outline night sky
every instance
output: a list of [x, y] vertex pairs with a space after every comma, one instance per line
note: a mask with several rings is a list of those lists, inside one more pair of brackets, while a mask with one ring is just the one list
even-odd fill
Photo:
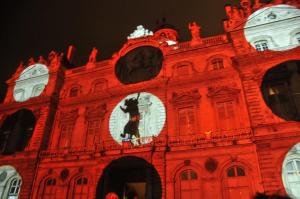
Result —
[[2, 101], [6, 91], [5, 81], [11, 77], [22, 59], [25, 63], [31, 56], [37, 60], [40, 55], [47, 57], [50, 51], [53, 50], [66, 53], [68, 46], [72, 44], [76, 47], [76, 52], [73, 64], [80, 66], [85, 65], [92, 47], [99, 48], [98, 61], [110, 58], [113, 53], [119, 50], [126, 41], [127, 36], [140, 24], [150, 30], [154, 30], [156, 26], [156, 21], [165, 17], [167, 23], [175, 26], [179, 30], [180, 41], [185, 41], [190, 39], [188, 27], [189, 22], [195, 21], [202, 26], [202, 37], [217, 35], [223, 33], [222, 20], [226, 18], [224, 8], [224, 4], [229, 4], [238, 5], [238, 0], [213, 0], [209, 1], [199, 0], [121, 0], [117, 1], [91, 0], [28, 0], [24, 1], [16, 0], [10, 0], [5, 3], [1, 2], [0, 7], [1, 16], [0, 20], [1, 24], [0, 39], [1, 58], [0, 63], [1, 70], [0, 77], [0, 100]]

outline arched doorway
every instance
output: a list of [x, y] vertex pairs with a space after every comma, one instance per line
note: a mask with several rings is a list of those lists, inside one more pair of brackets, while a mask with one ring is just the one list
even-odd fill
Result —
[[160, 199], [162, 196], [162, 189], [160, 177], [158, 173], [154, 167], [148, 162], [141, 158], [130, 156], [126, 156], [113, 161], [105, 168], [101, 177], [98, 183], [97, 188], [96, 199], [104, 199], [106, 194], [113, 192], [118, 194], [119, 198], [124, 198], [128, 199], [133, 198], [133, 195], [137, 195], [139, 199]]

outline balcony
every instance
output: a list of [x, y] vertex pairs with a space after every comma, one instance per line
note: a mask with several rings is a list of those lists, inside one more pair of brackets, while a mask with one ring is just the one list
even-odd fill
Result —
[[241, 129], [237, 129], [225, 131], [216, 131], [194, 134], [193, 135], [175, 136], [144, 137], [140, 139], [140, 143], [148, 143], [139, 145], [136, 140], [129, 141], [119, 144], [113, 140], [103, 141], [102, 143], [87, 147], [81, 147], [64, 149], [48, 150], [42, 151], [40, 154], [40, 158], [64, 158], [73, 156], [80, 157], [102, 156], [115, 154], [134, 153], [142, 153], [147, 151], [160, 150], [170, 150], [176, 151], [176, 148], [179, 147], [191, 146], [199, 148], [206, 148], [218, 146], [224, 146], [247, 143], [252, 142], [251, 139], [253, 134], [250, 128], [245, 128]]

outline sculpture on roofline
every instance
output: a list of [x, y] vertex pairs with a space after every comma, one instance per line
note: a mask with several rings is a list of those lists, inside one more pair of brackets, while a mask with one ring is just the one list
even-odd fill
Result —
[[201, 26], [200, 26], [195, 22], [189, 23], [189, 26], [188, 26], [191, 33], [192, 39], [193, 40], [200, 40], [201, 30]]
[[138, 25], [140, 26], [137, 26], [135, 31], [128, 36], [127, 39], [134, 39], [148, 36], [152, 36], [153, 34], [153, 32], [148, 30], [149, 29], [145, 29], [142, 25]]
[[91, 63], [95, 63], [97, 61], [96, 58], [97, 60], [98, 49], [94, 47], [91, 52], [89, 57], [89, 61], [87, 62]]

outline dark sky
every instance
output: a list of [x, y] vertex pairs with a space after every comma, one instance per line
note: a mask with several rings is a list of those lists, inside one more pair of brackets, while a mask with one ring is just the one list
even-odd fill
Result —
[[119, 50], [126, 40], [127, 36], [137, 27], [135, 26], [142, 24], [146, 29], [154, 30], [157, 20], [165, 17], [168, 23], [174, 25], [179, 31], [180, 40], [184, 41], [190, 39], [189, 31], [187, 26], [189, 22], [195, 21], [202, 26], [202, 36], [211, 36], [223, 33], [222, 21], [225, 17], [224, 4], [230, 4], [237, 5], [239, 0], [176, 0], [109, 0], [107, 1], [101, 0], [15, 0], [10, 0], [5, 3], [1, 2], [0, 7], [0, 20], [1, 24], [0, 39], [0, 51], [1, 55], [0, 64], [0, 101], [5, 94], [5, 82], [13, 74], [21, 60], [27, 61], [31, 57], [37, 59], [40, 55], [47, 57], [50, 51], [54, 50], [58, 52], [66, 52], [69, 45], [74, 44], [77, 50], [75, 56], [74, 64], [80, 66], [85, 63], [91, 50], [94, 46], [99, 49], [98, 60], [103, 60], [110, 57], [115, 52]]

